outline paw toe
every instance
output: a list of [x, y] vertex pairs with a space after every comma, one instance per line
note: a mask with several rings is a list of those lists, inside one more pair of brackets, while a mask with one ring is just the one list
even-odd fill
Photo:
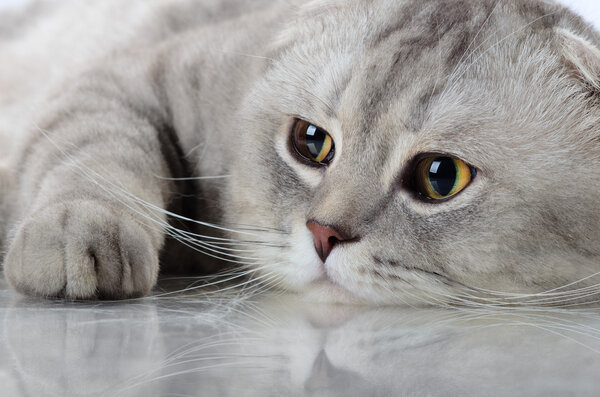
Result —
[[80, 202], [67, 208], [47, 210], [40, 216], [22, 226], [10, 248], [5, 267], [7, 278], [13, 287], [22, 293], [50, 297], [66, 297], [72, 299], [89, 299], [93, 298], [116, 299], [145, 295], [156, 282], [158, 270], [158, 259], [157, 250], [152, 247], [149, 236], [140, 225], [128, 217], [118, 216], [113, 210], [94, 203]]

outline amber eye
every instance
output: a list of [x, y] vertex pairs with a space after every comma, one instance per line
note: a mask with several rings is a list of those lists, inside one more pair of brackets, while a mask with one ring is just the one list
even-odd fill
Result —
[[461, 160], [451, 157], [428, 157], [418, 161], [414, 174], [414, 186], [416, 190], [420, 195], [433, 200], [438, 200], [450, 198], [465, 189], [476, 175], [476, 170]]
[[334, 156], [335, 150], [335, 145], [331, 136], [324, 130], [304, 120], [295, 119], [291, 131], [291, 141], [296, 153], [302, 158], [318, 165], [326, 165], [330, 163]]

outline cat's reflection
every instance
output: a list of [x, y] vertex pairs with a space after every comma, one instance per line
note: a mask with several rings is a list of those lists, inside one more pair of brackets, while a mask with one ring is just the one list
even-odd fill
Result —
[[204, 299], [170, 300], [143, 300], [133, 304], [83, 305], [26, 301], [7, 310], [4, 323], [5, 341], [23, 395], [102, 395], [151, 396], [155, 395], [218, 396], [334, 396], [459, 395], [478, 390], [480, 394], [511, 395], [518, 391], [530, 395], [553, 393], [584, 394], [599, 390], [600, 354], [600, 321], [597, 313], [503, 310], [446, 310], [312, 305], [278, 297], [244, 303], [223, 301], [208, 303]]
[[112, 306], [108, 305], [98, 306], [42, 302], [35, 302], [27, 299], [17, 303], [6, 311], [4, 322], [5, 338], [8, 351], [13, 360], [13, 365], [23, 395], [40, 396], [52, 395], [61, 396], [80, 396], [103, 395], [106, 390], [131, 378], [155, 369], [165, 355], [159, 335], [159, 324], [155, 307], [151, 305]]
[[375, 386], [371, 385], [369, 381], [356, 372], [337, 367], [333, 365], [327, 356], [326, 352], [322, 349], [313, 362], [312, 369], [309, 377], [304, 383], [304, 389], [308, 395], [348, 396], [357, 395], [367, 395], [376, 390]]

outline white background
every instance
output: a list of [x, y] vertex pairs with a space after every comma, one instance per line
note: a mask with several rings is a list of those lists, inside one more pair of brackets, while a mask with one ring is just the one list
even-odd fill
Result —
[[589, 22], [593, 24], [600, 30], [600, 0], [561, 0], [562, 3], [567, 5], [576, 11], [581, 15]]
[[[600, 0], [558, 0], [567, 5], [568, 5], [577, 11], [582, 15], [590, 22], [594, 23], [600, 29]], [[26, 4], [33, 0], [0, 0], [0, 8], [13, 7]]]
[[[595, 25], [600, 30], [600, 0], [558, 0], [574, 9], [591, 23]], [[0, 8], [17, 7], [21, 5], [25, 5], [33, 0], [0, 0]]]

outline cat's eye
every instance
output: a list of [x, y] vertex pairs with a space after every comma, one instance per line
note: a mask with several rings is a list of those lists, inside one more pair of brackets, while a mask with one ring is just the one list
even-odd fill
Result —
[[334, 156], [335, 152], [335, 144], [330, 134], [324, 130], [306, 121], [299, 119], [295, 119], [291, 129], [291, 143], [296, 154], [311, 164], [318, 165], [326, 165], [330, 163]]
[[415, 189], [420, 196], [428, 199], [437, 200], [447, 199], [457, 194], [466, 188], [476, 175], [476, 169], [470, 166], [462, 160], [456, 158], [439, 156], [435, 157], [422, 158], [418, 161], [414, 171], [413, 179], [413, 184]]

